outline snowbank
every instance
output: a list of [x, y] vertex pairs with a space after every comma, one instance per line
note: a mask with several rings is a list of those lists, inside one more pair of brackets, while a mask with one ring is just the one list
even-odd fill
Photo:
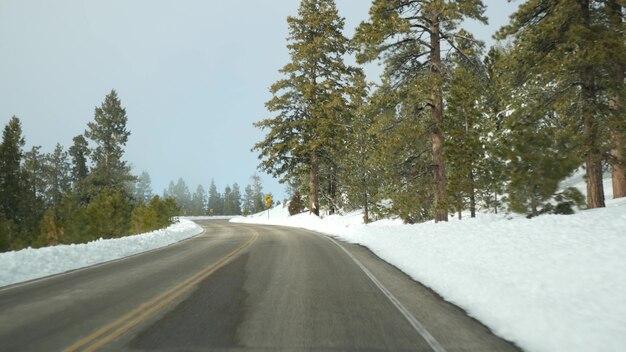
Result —
[[36, 249], [29, 248], [18, 251], [0, 253], [0, 287], [11, 284], [39, 278], [125, 257], [146, 251], [166, 246], [197, 235], [203, 231], [202, 227], [189, 220], [181, 219], [179, 223], [174, 224], [165, 229], [143, 234], [114, 239], [101, 239], [84, 244], [61, 245]]
[[459, 306], [491, 328], [496, 334], [516, 343], [527, 351], [547, 352], [596, 351], [626, 351], [626, 200], [608, 202], [608, 208], [584, 211], [570, 216], [545, 215], [530, 220], [520, 216], [480, 214], [478, 218], [439, 224], [404, 225], [397, 221], [384, 220], [367, 225], [362, 225], [361, 214], [355, 213], [344, 216], [332, 216], [322, 219], [306, 214], [289, 217], [286, 208], [272, 209], [267, 220], [267, 212], [246, 218], [237, 218], [230, 221], [300, 227], [325, 233], [349, 242], [365, 245], [381, 258], [394, 265], [418, 281], [432, 288], [449, 301]]

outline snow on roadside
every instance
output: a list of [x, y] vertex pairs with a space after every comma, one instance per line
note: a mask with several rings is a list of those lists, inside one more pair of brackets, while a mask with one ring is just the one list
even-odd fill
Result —
[[519, 216], [480, 214], [478, 218], [439, 224], [429, 223], [414, 225], [403, 225], [399, 221], [385, 220], [366, 225], [362, 224], [361, 214], [355, 213], [322, 219], [305, 214], [289, 217], [285, 208], [272, 209], [269, 220], [266, 212], [247, 218], [238, 218], [230, 221], [300, 227], [328, 234], [349, 242], [365, 245], [380, 257], [436, 291], [449, 301], [459, 306], [491, 328], [496, 334], [516, 343], [525, 350], [541, 352], [600, 351], [626, 351], [626, 200], [607, 201], [607, 208], [584, 211], [572, 216], [550, 215], [529, 219]]
[[10, 252], [0, 253], [0, 287], [64, 272], [122, 258], [172, 244], [199, 234], [203, 231], [202, 227], [187, 219], [182, 219], [177, 223], [172, 225], [165, 229], [155, 231], [148, 233], [113, 239], [101, 239], [83, 244], [60, 245], [36, 249], [30, 248]]

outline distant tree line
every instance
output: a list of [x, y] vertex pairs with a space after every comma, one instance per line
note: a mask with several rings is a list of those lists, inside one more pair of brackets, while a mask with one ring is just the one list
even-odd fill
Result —
[[214, 180], [211, 180], [208, 193], [202, 185], [198, 185], [194, 193], [192, 195], [184, 180], [180, 177], [175, 184], [172, 180], [168, 187], [164, 192], [164, 197], [174, 199], [180, 208], [180, 215], [187, 216], [247, 215], [257, 213], [266, 209], [265, 198], [266, 194], [264, 193], [260, 177], [255, 174], [251, 177], [251, 183], [245, 187], [243, 195], [241, 192], [240, 187], [236, 182], [226, 186], [223, 192], [219, 193], [215, 184]]
[[[269, 88], [274, 97], [265, 104], [273, 116], [255, 124], [267, 134], [253, 147], [259, 154], [260, 168], [294, 186], [306, 199], [310, 212], [319, 214], [321, 208], [330, 213], [338, 209], [364, 208], [366, 223], [371, 217], [398, 216], [408, 223], [430, 220], [443, 221], [468, 208], [474, 217], [477, 209], [505, 209], [534, 216], [544, 213], [572, 213], [572, 206], [604, 207], [603, 170], [611, 170], [613, 197], [626, 197], [626, 123], [624, 70], [626, 66], [626, 41], [624, 27], [624, 1], [613, 0], [524, 1], [508, 23], [495, 34], [499, 43], [485, 51], [485, 45], [462, 27], [467, 19], [487, 23], [483, 0], [436, 1], [372, 0], [369, 19], [359, 24], [353, 38], [344, 37], [344, 23], [333, 0], [302, 0], [297, 16], [289, 17], [288, 48], [292, 59], [279, 71], [285, 76]], [[344, 59], [353, 54], [360, 64], [379, 61], [385, 66], [381, 84], [368, 84], [360, 67], [345, 63]], [[559, 190], [559, 183], [582, 166], [586, 172], [587, 200], [575, 189]]]
[[175, 201], [152, 195], [149, 175], [145, 172], [138, 178], [131, 174], [130, 168], [123, 159], [124, 149], [131, 132], [126, 129], [127, 117], [115, 90], [111, 90], [101, 105], [95, 108], [94, 120], [88, 124], [86, 131], [74, 138], [72, 146], [66, 150], [58, 143], [52, 153], [43, 153], [38, 145], [24, 152], [25, 141], [20, 120], [14, 116], [4, 128], [0, 148], [0, 251], [15, 250], [30, 246], [37, 247], [67, 243], [80, 243], [99, 238], [111, 238], [158, 229], [169, 225], [178, 211]]

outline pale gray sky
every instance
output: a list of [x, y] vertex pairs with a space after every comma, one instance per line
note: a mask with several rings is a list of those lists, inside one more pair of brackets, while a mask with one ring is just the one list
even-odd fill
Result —
[[[49, 153], [58, 141], [68, 148], [73, 137], [82, 133], [93, 118], [94, 109], [111, 89], [116, 89], [129, 118], [128, 127], [132, 133], [124, 155], [137, 175], [144, 169], [151, 174], [154, 191], [159, 195], [170, 181], [183, 176], [192, 192], [199, 183], [207, 187], [213, 177], [221, 192], [226, 184], [237, 182], [244, 188], [259, 162], [249, 148], [263, 136], [251, 123], [270, 116], [263, 105], [271, 97], [267, 88], [281, 77], [277, 71], [290, 60], [286, 47], [287, 28], [286, 17], [297, 14], [299, 0], [239, 0], [0, 0], [0, 127], [4, 127], [13, 114], [21, 118], [28, 149], [33, 145], [41, 145]], [[470, 24], [469, 28], [477, 37], [490, 43], [492, 34], [505, 23], [519, 2], [509, 3], [504, 0], [486, 0], [490, 25]], [[341, 15], [346, 18], [346, 34], [351, 35], [355, 26], [366, 18], [371, 2], [366, 0], [336, 0]], [[260, 171], [266, 191], [282, 196], [284, 187]]]

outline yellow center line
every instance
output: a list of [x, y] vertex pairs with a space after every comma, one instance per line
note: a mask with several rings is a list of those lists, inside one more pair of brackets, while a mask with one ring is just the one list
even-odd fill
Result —
[[200, 282], [208, 277], [224, 266], [237, 255], [252, 244], [259, 236], [257, 232], [253, 230], [253, 235], [244, 244], [230, 252], [215, 263], [209, 266], [185, 281], [153, 298], [117, 320], [103, 327], [86, 337], [80, 340], [64, 350], [64, 352], [73, 352], [84, 348], [84, 351], [94, 351], [104, 346], [137, 325], [153, 315], [180, 296], [187, 292]]

